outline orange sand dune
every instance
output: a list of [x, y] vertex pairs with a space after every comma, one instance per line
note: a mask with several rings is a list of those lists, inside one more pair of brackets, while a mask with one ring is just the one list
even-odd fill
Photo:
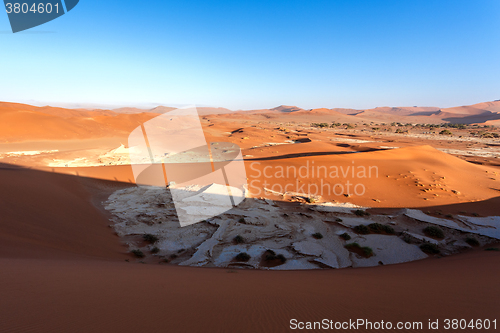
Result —
[[[23, 104], [0, 102], [0, 142], [12, 142], [42, 140], [58, 140], [85, 139], [120, 136], [125, 137], [137, 126], [161, 113], [168, 112], [174, 108], [161, 106], [150, 110], [144, 110], [132, 108], [122, 108], [115, 111], [107, 110], [80, 110], [49, 107], [37, 107]], [[385, 107], [365, 110], [333, 109], [320, 108], [311, 110], [306, 110], [293, 106], [282, 106], [267, 110], [239, 111], [235, 112], [224, 108], [211, 108], [203, 107], [199, 108], [200, 115], [205, 116], [210, 115], [211, 120], [246, 121], [304, 122], [309, 123], [313, 122], [364, 123], [389, 123], [393, 122], [410, 123], [477, 123], [494, 122], [499, 119], [500, 102], [496, 101], [467, 106], [443, 109], [439, 112], [437, 108], [423, 107], [401, 107], [395, 108]]]
[[107, 111], [80, 111], [57, 108], [45, 107], [39, 108], [20, 104], [0, 103], [0, 140], [4, 142], [12, 142], [42, 140], [58, 140], [85, 139], [118, 136], [126, 136], [135, 128], [142, 123], [158, 115], [152, 113], [130, 114], [119, 114]]
[[470, 115], [483, 113], [487, 111], [496, 112], [500, 112], [500, 101], [495, 101], [491, 102], [485, 102], [472, 105], [468, 106], [461, 106], [442, 109], [443, 111], [453, 113], [464, 114], [468, 114]]
[[[124, 250], [119, 244], [118, 237], [113, 234], [112, 229], [107, 227], [109, 223], [101, 211], [92, 204], [89, 190], [82, 185], [82, 178], [13, 167], [1, 163], [0, 168], [0, 199], [2, 216], [0, 220], [0, 258], [55, 258], [73, 256], [88, 256], [120, 259]], [[119, 183], [105, 183], [101, 186], [111, 186], [111, 188], [119, 188]]]
[[[359, 154], [349, 154], [334, 152], [322, 152], [314, 149], [314, 143], [308, 143], [311, 152], [302, 156], [288, 155], [284, 150], [272, 157], [250, 158], [246, 160], [247, 172], [251, 186], [250, 191], [257, 196], [261, 195], [276, 199], [274, 195], [257, 190], [267, 182], [267, 188], [278, 192], [291, 191], [314, 194], [318, 193], [326, 200], [336, 200], [342, 202], [350, 202], [367, 207], [421, 207], [480, 201], [499, 196], [500, 186], [497, 180], [500, 176], [497, 169], [469, 163], [458, 158], [439, 151], [429, 146], [421, 146], [382, 151], [366, 152]], [[346, 198], [347, 180], [351, 183], [350, 197]], [[355, 195], [355, 184], [362, 184], [358, 189], [358, 193], [365, 189], [363, 195]], [[500, 208], [492, 207], [496, 212], [500, 215]], [[335, 187], [336, 184], [342, 184], [344, 192], [340, 186]], [[331, 173], [338, 169], [338, 174]], [[359, 172], [365, 169], [365, 174]], [[354, 166], [354, 178], [352, 172]], [[370, 177], [370, 167], [372, 172]]]
[[91, 203], [102, 201], [105, 194], [123, 185], [84, 178], [4, 166], [0, 170], [0, 181], [3, 189], [0, 202], [2, 217], [0, 221], [0, 294], [1, 332], [136, 332], [140, 331], [159, 332], [289, 332], [290, 320], [294, 318], [300, 321], [319, 321], [325, 318], [337, 321], [364, 319], [372, 321], [420, 321], [426, 324], [429, 319], [442, 321], [447, 318], [495, 319], [499, 311], [497, 277], [500, 272], [500, 253], [477, 251], [455, 256], [396, 265], [357, 269], [306, 271], [263, 271], [198, 268], [126, 262], [125, 248], [110, 228], [103, 212]]
[[[487, 204], [488, 200], [499, 197], [500, 186], [498, 182], [500, 172], [497, 168], [473, 164], [439, 151], [429, 146], [420, 146], [360, 153], [354, 153], [349, 149], [334, 151], [323, 151], [311, 143], [297, 145], [303, 148], [299, 150], [284, 146], [270, 147], [269, 155], [245, 157], [245, 162], [250, 194], [255, 197], [267, 197], [274, 200], [283, 200], [283, 198], [265, 190], [265, 188], [278, 192], [299, 192], [313, 195], [318, 194], [326, 201], [350, 202], [361, 206], [379, 208], [421, 208], [427, 210], [438, 206], [449, 207], [446, 213], [478, 213], [482, 215], [500, 215], [500, 206], [493, 204]], [[129, 183], [134, 183], [132, 168], [127, 165], [117, 166], [69, 168], [39, 168], [53, 172]], [[332, 170], [337, 170], [337, 177], [332, 177]], [[365, 176], [358, 173], [364, 168]], [[354, 178], [352, 174], [353, 166], [355, 171]], [[351, 194], [348, 198], [343, 194]], [[351, 184], [348, 188], [347, 181]]]

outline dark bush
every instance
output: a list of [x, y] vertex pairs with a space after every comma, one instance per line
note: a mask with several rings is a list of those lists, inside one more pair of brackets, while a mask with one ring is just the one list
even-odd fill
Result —
[[348, 233], [344, 233], [340, 235], [339, 235], [342, 239], [346, 240], [346, 241], [351, 239], [351, 237]]
[[368, 216], [371, 214], [363, 210], [359, 209], [355, 211], [354, 210], [354, 214], [358, 216]]
[[159, 252], [160, 250], [159, 248], [155, 246], [156, 247], [154, 247], [149, 251], [153, 254], [155, 254]]
[[248, 261], [251, 257], [250, 255], [244, 252], [242, 252], [235, 256], [235, 258], [237, 261], [244, 261], [244, 262]]
[[354, 231], [359, 234], [368, 234], [370, 233], [370, 229], [365, 225], [358, 225], [353, 228]]
[[235, 236], [233, 239], [234, 243], [239, 244], [244, 243], [244, 241], [245, 241], [243, 237], [239, 235]]
[[391, 226], [385, 225], [378, 223], [371, 223], [373, 224], [369, 224], [368, 226], [372, 232], [376, 233], [380, 233], [384, 232], [388, 234], [394, 234], [395, 232], [395, 231]]
[[144, 241], [148, 242], [152, 244], [157, 242], [159, 239], [158, 237], [152, 234], [145, 234], [141, 237], [143, 237]]
[[271, 261], [278, 260], [282, 263], [285, 263], [287, 259], [281, 254], [276, 255], [276, 253], [272, 250], [266, 250], [264, 253], [264, 260], [267, 261]]
[[145, 257], [144, 253], [140, 250], [139, 249], [135, 249], [130, 252], [136, 256], [136, 257], [141, 258]]
[[322, 239], [323, 237], [324, 236], [320, 233], [319, 232], [312, 234], [312, 237], [316, 239]]
[[264, 259], [267, 261], [274, 260], [276, 257], [276, 253], [272, 250], [269, 249], [264, 252]]
[[471, 237], [467, 237], [465, 241], [470, 245], [473, 246], [479, 246], [480, 244], [480, 242], [475, 238]]
[[430, 237], [441, 239], [445, 238], [444, 237], [444, 233], [442, 229], [438, 227], [434, 226], [428, 226], [423, 230], [426, 235]]
[[348, 243], [350, 244], [346, 244], [345, 247], [346, 249], [352, 252], [354, 252], [366, 258], [371, 257], [373, 254], [373, 250], [369, 247], [362, 247], [357, 243]]
[[437, 245], [429, 243], [425, 243], [421, 245], [420, 244], [420, 249], [424, 252], [428, 254], [436, 254], [440, 253], [440, 251], [437, 246]]
[[500, 251], [500, 249], [498, 248], [493, 247], [490, 247], [485, 249], [487, 251]]

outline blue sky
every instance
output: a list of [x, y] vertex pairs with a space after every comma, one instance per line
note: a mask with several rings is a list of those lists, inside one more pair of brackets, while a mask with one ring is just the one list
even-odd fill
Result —
[[455, 106], [500, 99], [500, 0], [462, 1], [356, 1], [289, 1], [171, 1], [81, 0], [77, 7], [58, 19], [25, 32], [11, 34], [6, 12], [0, 13], [0, 100], [44, 104], [84, 103], [118, 105], [190, 104], [220, 106], [236, 109], [271, 108], [282, 104], [299, 106], [303, 108], [332, 107], [369, 108], [379, 106]]

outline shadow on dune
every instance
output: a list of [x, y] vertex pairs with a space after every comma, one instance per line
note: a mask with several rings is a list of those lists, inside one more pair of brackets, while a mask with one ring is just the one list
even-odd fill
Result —
[[488, 111], [480, 114], [463, 117], [453, 117], [443, 118], [443, 120], [453, 124], [464, 124], [483, 123], [487, 121], [500, 119], [500, 114]]
[[[293, 158], [306, 157], [327, 156], [332, 155], [344, 155], [362, 152], [367, 152], [387, 150], [388, 149], [377, 149], [373, 148], [359, 147], [363, 150], [344, 152], [346, 151], [336, 152], [309, 152], [289, 154], [257, 158], [245, 158], [245, 161], [255, 161], [276, 160], [289, 159]], [[352, 148], [356, 147], [346, 144], [337, 144], [337, 146], [348, 148]]]
[[119, 239], [109, 227], [110, 222], [100, 207], [94, 204], [95, 199], [103, 193], [110, 193], [129, 184], [36, 170], [7, 164], [0, 164], [0, 257], [59, 258], [64, 257], [85, 256], [114, 259], [124, 258], [126, 249], [120, 244]]

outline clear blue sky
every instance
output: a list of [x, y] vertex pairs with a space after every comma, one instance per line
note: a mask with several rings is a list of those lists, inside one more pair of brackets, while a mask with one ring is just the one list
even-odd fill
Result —
[[79, 5], [69, 13], [53, 21], [25, 32], [11, 34], [6, 12], [0, 13], [0, 101], [56, 103], [89, 103], [122, 105], [155, 104], [201, 104], [239, 109], [268, 108], [283, 104], [306, 108], [329, 107], [371, 108], [377, 106], [455, 106], [500, 99], [500, 0], [398, 1], [313, 1], [274, 0], [258, 1], [172, 1], [80, 0]]

